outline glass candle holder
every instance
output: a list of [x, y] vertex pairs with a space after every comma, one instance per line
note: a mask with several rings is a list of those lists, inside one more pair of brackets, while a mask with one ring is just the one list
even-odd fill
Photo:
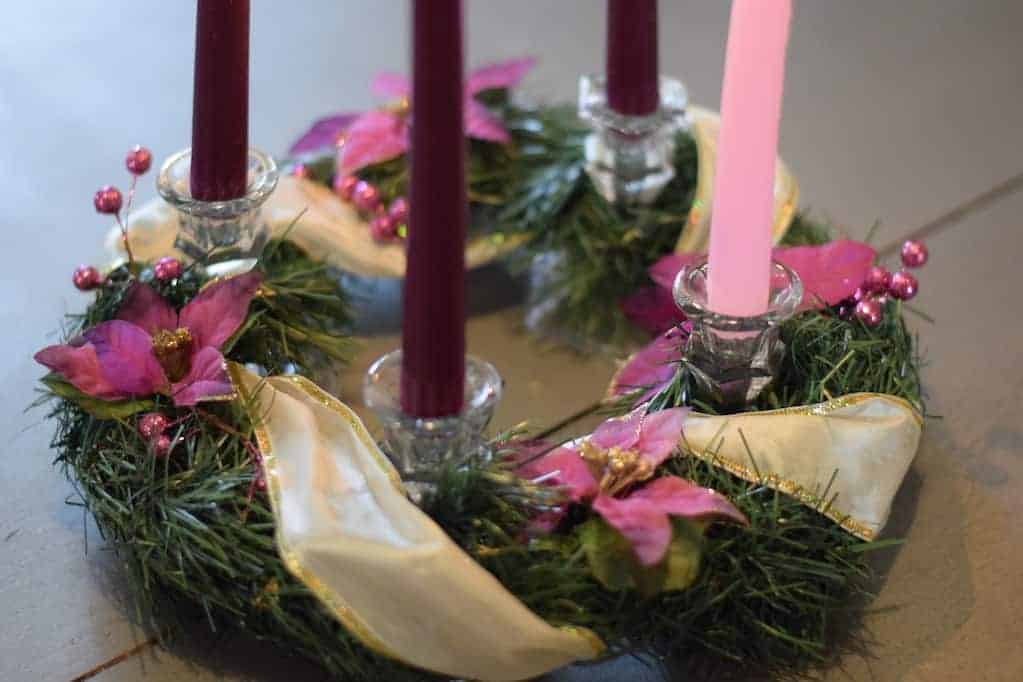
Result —
[[585, 141], [585, 168], [598, 191], [610, 202], [628, 205], [645, 205], [653, 202], [675, 174], [674, 166], [675, 138], [678, 131], [686, 126], [687, 90], [680, 81], [662, 75], [659, 80], [660, 106], [653, 114], [638, 116], [620, 114], [608, 106], [605, 77], [601, 76], [582, 76], [578, 106], [579, 116], [590, 124], [593, 131]]
[[157, 181], [157, 188], [162, 198], [177, 210], [179, 225], [174, 246], [188, 257], [205, 265], [210, 273], [216, 275], [236, 274], [252, 269], [270, 238], [270, 227], [262, 216], [261, 207], [276, 187], [278, 176], [277, 166], [270, 156], [256, 149], [249, 149], [246, 194], [239, 198], [221, 201], [205, 201], [193, 198], [190, 188], [191, 150], [187, 149], [168, 158], [161, 168]]
[[734, 316], [712, 311], [708, 306], [708, 262], [703, 259], [684, 268], [675, 279], [673, 290], [675, 302], [692, 323], [692, 332], [683, 353], [683, 359], [700, 387], [708, 392], [714, 400], [723, 405], [734, 407], [750, 404], [767, 387], [777, 374], [784, 347], [779, 334], [779, 324], [793, 315], [802, 300], [803, 286], [797, 274], [782, 263], [774, 262], [767, 309], [763, 314], [747, 317]]
[[464, 406], [459, 414], [447, 417], [427, 418], [413, 417], [402, 412], [400, 398], [402, 354], [399, 349], [378, 358], [366, 373], [363, 386], [364, 403], [377, 415], [383, 428], [383, 449], [397, 469], [411, 498], [418, 503], [424, 494], [432, 490], [439, 472], [445, 467], [458, 467], [490, 455], [484, 432], [502, 395], [503, 385], [502, 379], [492, 364], [472, 356], [466, 356]]

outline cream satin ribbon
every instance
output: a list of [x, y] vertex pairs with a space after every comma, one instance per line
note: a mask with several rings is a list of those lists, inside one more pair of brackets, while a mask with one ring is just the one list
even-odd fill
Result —
[[685, 444], [692, 453], [748, 481], [760, 482], [816, 507], [848, 531], [865, 540], [874, 540], [886, 523], [893, 499], [916, 453], [923, 428], [920, 414], [910, 403], [889, 395], [860, 393], [809, 406], [723, 416], [692, 413], [683, 426]]
[[[360, 276], [400, 278], [404, 276], [406, 261], [405, 246], [399, 243], [379, 244], [372, 239], [368, 226], [352, 206], [340, 200], [330, 189], [308, 180], [287, 175], [282, 176], [263, 209], [274, 237], [281, 237], [288, 229], [288, 238], [313, 256], [335, 267]], [[156, 199], [143, 205], [133, 212], [129, 226], [129, 238], [135, 258], [149, 261], [168, 255], [185, 257], [173, 246], [178, 228], [177, 216], [173, 208], [162, 200]], [[487, 235], [468, 239], [466, 246], [466, 265], [469, 269], [481, 266], [516, 248], [525, 241], [525, 237], [506, 237], [502, 235]], [[125, 256], [119, 229], [115, 226], [108, 231], [104, 247], [113, 263], [122, 262]]]
[[603, 642], [586, 629], [551, 627], [504, 588], [500, 582], [463, 552], [433, 521], [406, 498], [399, 477], [352, 410], [304, 379], [292, 376], [263, 379], [237, 365], [231, 365], [232, 378], [258, 418], [257, 433], [275, 517], [278, 549], [288, 569], [311, 589], [347, 629], [371, 649], [412, 666], [455, 677], [498, 682], [528, 679], [571, 663], [594, 658], [604, 650]]

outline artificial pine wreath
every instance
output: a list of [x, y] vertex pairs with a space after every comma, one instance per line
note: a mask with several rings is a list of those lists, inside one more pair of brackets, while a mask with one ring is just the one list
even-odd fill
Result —
[[[462, 469], [441, 471], [436, 491], [422, 507], [471, 556], [536, 613], [552, 624], [588, 626], [609, 644], [611, 654], [645, 651], [722, 671], [799, 672], [830, 657], [854, 639], [872, 573], [866, 556], [894, 541], [862, 542], [827, 518], [828, 491], [812, 506], [761, 484], [737, 478], [681, 447], [661, 465], [652, 481], [680, 478], [718, 491], [749, 524], [719, 523], [699, 531], [683, 519], [675, 519], [670, 562], [646, 568], [635, 561], [628, 543], [587, 504], [568, 502], [559, 490], [518, 476], [528, 455], [554, 447], [523, 440], [521, 434], [505, 434], [494, 441], [495, 457]], [[238, 630], [314, 660], [341, 680], [393, 680], [434, 678], [373, 654], [348, 633], [282, 563], [275, 546], [273, 517], [261, 485], [260, 456], [253, 433], [254, 406], [228, 400], [177, 406], [173, 395], [117, 401], [89, 395], [54, 373], [43, 381], [57, 429], [53, 444], [59, 461], [131, 578], [143, 623], [165, 635], [183, 618], [204, 620], [213, 631]], [[902, 302], [892, 300], [879, 327], [840, 317], [833, 308], [806, 311], [783, 325], [787, 352], [778, 384], [761, 402], [765, 407], [799, 405], [854, 391], [885, 392], [920, 404], [915, 348], [902, 319]], [[343, 361], [350, 349], [344, 300], [335, 278], [285, 241], [269, 248], [259, 266], [261, 280], [242, 323], [221, 348], [227, 359], [277, 373]], [[177, 311], [215, 285], [196, 266], [169, 280], [158, 280], [146, 265], [110, 272], [84, 315], [70, 319], [68, 340], [122, 315], [135, 287], [146, 287]], [[645, 409], [659, 413], [678, 404], [677, 377]], [[536, 518], [555, 504], [564, 511], [547, 533], [535, 533]], [[720, 406], [701, 403], [702, 411], [719, 411]]]

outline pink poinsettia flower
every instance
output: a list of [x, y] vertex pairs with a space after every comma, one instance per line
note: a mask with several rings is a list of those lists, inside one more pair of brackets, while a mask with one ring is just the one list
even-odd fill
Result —
[[355, 113], [343, 113], [326, 117], [315, 121], [308, 131], [292, 144], [289, 150], [289, 156], [296, 156], [316, 152], [323, 149], [337, 146], [342, 139], [344, 131], [358, 118], [359, 114]]
[[647, 402], [669, 385], [674, 377], [681, 359], [681, 349], [691, 331], [691, 323], [687, 321], [680, 325], [673, 327], [653, 340], [650, 344], [634, 354], [616, 374], [612, 380], [608, 397], [619, 397], [645, 389], [634, 404], [641, 404]]
[[[860, 285], [876, 257], [876, 251], [867, 244], [851, 240], [839, 240], [816, 246], [779, 247], [773, 250], [774, 259], [788, 266], [798, 274], [804, 286], [804, 296], [799, 310], [808, 310], [827, 305], [834, 305], [851, 296]], [[648, 271], [657, 288], [639, 290], [623, 302], [627, 314], [645, 328], [651, 330], [663, 330], [678, 322], [681, 312], [668, 306], [675, 277], [686, 266], [703, 258], [698, 254], [672, 254], [662, 257]]]
[[176, 405], [189, 406], [201, 401], [231, 395], [233, 391], [220, 347], [235, 333], [247, 316], [249, 305], [262, 281], [261, 273], [252, 272], [218, 281], [204, 289], [179, 313], [147, 284], [135, 283], [127, 294], [116, 319], [99, 324], [68, 344], [47, 347], [36, 354], [35, 360], [57, 373], [83, 393], [96, 398], [115, 400], [162, 394], [170, 396]]
[[[374, 79], [371, 88], [375, 95], [394, 98], [402, 102], [404, 106], [367, 112], [357, 117], [343, 130], [344, 142], [339, 153], [337, 170], [340, 175], [349, 175], [364, 167], [397, 157], [407, 150], [410, 118], [407, 104], [411, 94], [411, 85], [406, 77], [393, 73], [382, 73]], [[503, 125], [475, 96], [483, 91], [500, 88], [509, 88], [517, 85], [536, 63], [531, 57], [486, 66], [472, 72], [466, 82], [464, 90], [464, 122], [466, 134], [472, 138], [501, 143], [509, 143], [510, 137]]]
[[622, 311], [632, 322], [652, 335], [656, 335], [664, 333], [677, 324], [686, 320], [685, 316], [676, 304], [671, 291], [659, 286], [648, 286], [637, 290], [622, 300], [620, 306]]
[[[629, 541], [641, 565], [654, 566], [663, 559], [672, 539], [671, 515], [706, 523], [725, 519], [747, 525], [747, 519], [735, 506], [719, 493], [674, 476], [663, 476], [650, 481], [656, 470], [677, 447], [688, 408], [675, 408], [648, 414], [638, 409], [625, 417], [606, 420], [587, 438], [576, 444], [557, 448], [545, 455], [522, 464], [516, 472], [522, 477], [562, 488], [572, 503], [590, 503], [594, 511]], [[551, 530], [566, 512], [562, 510], [545, 513], [534, 525], [540, 530]]]
[[[861, 285], [866, 274], [876, 258], [876, 251], [867, 244], [851, 240], [839, 240], [816, 246], [778, 247], [772, 253], [774, 259], [786, 265], [798, 274], [804, 287], [803, 309], [819, 308], [822, 304], [834, 305], [851, 295]], [[695, 254], [670, 254], [663, 257], [649, 269], [649, 273], [654, 282], [660, 287], [670, 292], [676, 277], [683, 267], [696, 261], [703, 256]]]

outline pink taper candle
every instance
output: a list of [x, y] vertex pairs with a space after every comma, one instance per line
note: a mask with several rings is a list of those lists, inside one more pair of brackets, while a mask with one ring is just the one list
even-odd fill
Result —
[[774, 181], [787, 40], [791, 13], [791, 0], [734, 0], [731, 13], [723, 85], [720, 129], [711, 224], [708, 273], [709, 307], [716, 312], [737, 316], [754, 316], [766, 312], [769, 295], [774, 207]]

